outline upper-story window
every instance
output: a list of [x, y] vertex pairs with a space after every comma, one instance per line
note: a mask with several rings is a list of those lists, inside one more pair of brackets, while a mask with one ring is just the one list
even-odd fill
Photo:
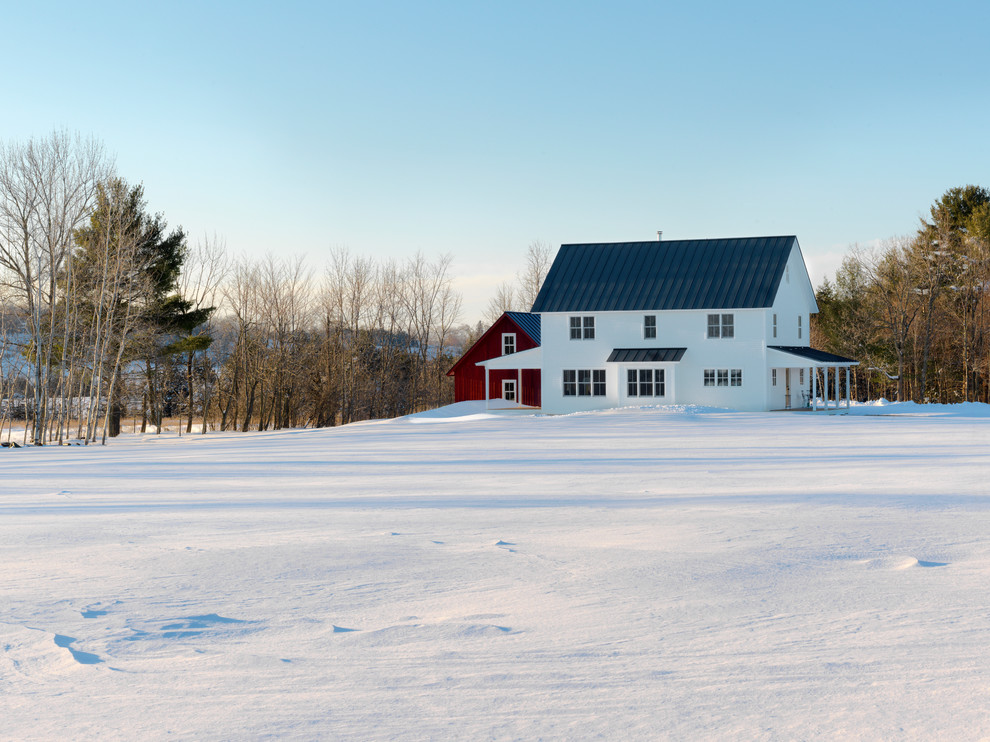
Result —
[[797, 335], [798, 339], [802, 339], [802, 316], [798, 314], [797, 323]]
[[505, 355], [511, 354], [516, 352], [516, 337], [515, 333], [504, 333], [502, 336], [502, 354]]
[[707, 338], [734, 338], [734, 314], [707, 314]]
[[772, 337], [777, 339], [778, 332], [777, 319], [777, 315], [775, 312], [772, 316]]
[[570, 339], [574, 340], [579, 339], [595, 339], [595, 320], [593, 316], [587, 316], [579, 317], [573, 316], [569, 318], [570, 326]]
[[645, 315], [644, 318], [643, 335], [644, 339], [655, 339], [657, 335], [656, 315]]

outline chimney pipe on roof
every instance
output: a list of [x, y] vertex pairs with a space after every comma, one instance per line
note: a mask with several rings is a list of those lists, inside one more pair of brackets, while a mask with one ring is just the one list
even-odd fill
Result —
[[658, 241], [662, 241], [662, 230], [658, 230], [657, 232], [658, 236]]

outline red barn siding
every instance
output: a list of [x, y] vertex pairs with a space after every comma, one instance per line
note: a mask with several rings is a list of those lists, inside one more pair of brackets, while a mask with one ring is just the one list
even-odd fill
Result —
[[[516, 351], [519, 352], [537, 347], [536, 343], [513, 321], [504, 314], [458, 361], [447, 374], [455, 377], [455, 401], [485, 400], [485, 369], [474, 364], [502, 355], [502, 334], [507, 333], [516, 333]], [[540, 406], [540, 371], [536, 369], [522, 369], [522, 387], [520, 391], [520, 402], [525, 405]], [[490, 398], [497, 399], [502, 397], [501, 379], [516, 379], [520, 373], [516, 370], [492, 370], [489, 383]]]

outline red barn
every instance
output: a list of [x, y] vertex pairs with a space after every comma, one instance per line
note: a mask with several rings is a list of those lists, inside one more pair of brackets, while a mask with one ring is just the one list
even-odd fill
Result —
[[455, 401], [497, 399], [532, 407], [541, 407], [540, 318], [538, 314], [519, 312], [505, 312], [457, 362], [447, 373], [455, 379]]

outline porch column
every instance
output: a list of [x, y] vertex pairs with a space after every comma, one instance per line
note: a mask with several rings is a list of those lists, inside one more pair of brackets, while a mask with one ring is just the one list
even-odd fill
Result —
[[846, 385], [846, 392], [845, 399], [847, 411], [851, 407], [850, 396], [850, 367], [846, 365], [845, 369]]
[[517, 369], [517, 378], [516, 393], [516, 397], [515, 401], [517, 405], [522, 405], [522, 387], [521, 374], [522, 368]]
[[812, 394], [812, 407], [813, 411], [817, 412], [818, 408], [817, 401], [817, 376], [816, 371], [814, 367], [811, 368], [811, 378], [812, 382], [811, 386]]
[[485, 409], [489, 409], [490, 392], [489, 391], [489, 376], [490, 372], [486, 365], [484, 368], [485, 378], [485, 397], [486, 405]]
[[840, 382], [839, 367], [834, 367], [834, 375], [835, 409], [838, 410], [840, 406]]

